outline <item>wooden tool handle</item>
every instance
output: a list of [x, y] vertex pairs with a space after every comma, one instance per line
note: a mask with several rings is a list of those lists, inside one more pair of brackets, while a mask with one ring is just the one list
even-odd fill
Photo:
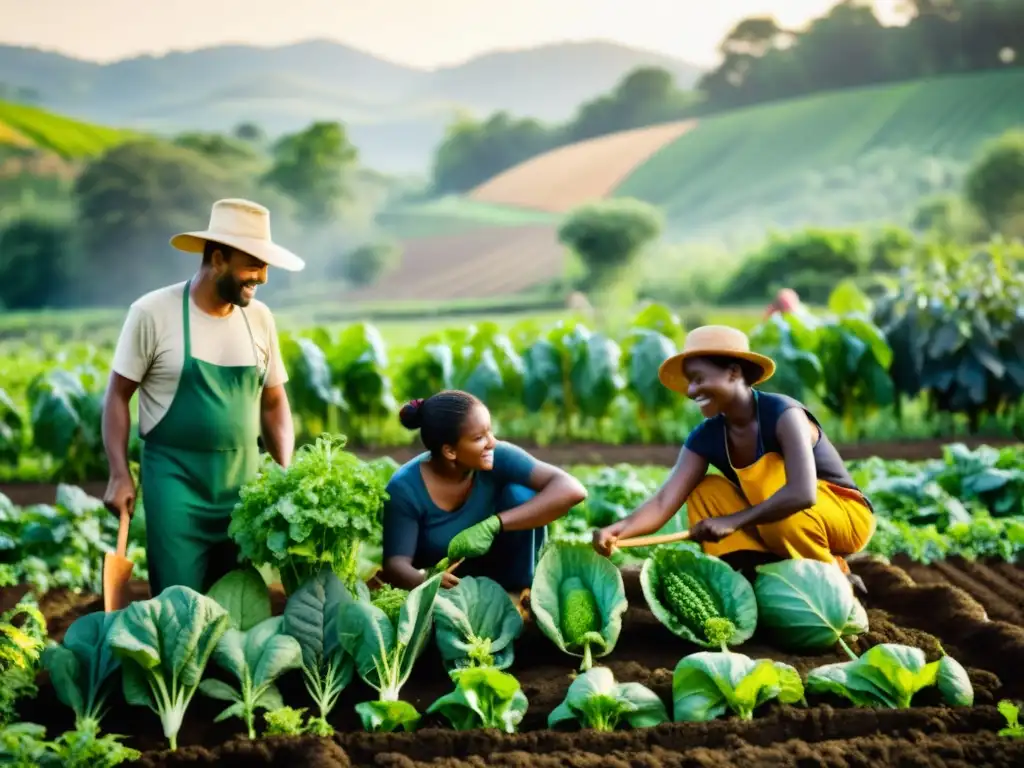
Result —
[[130, 517], [127, 511], [123, 511], [120, 516], [120, 519], [116, 551], [119, 556], [125, 557], [126, 553], [130, 521]]
[[464, 561], [465, 557], [448, 566], [444, 573], [452, 574], [459, 565]]
[[631, 538], [617, 541], [614, 546], [617, 548], [624, 548], [645, 546], [670, 543], [686, 540], [690, 537], [690, 530], [675, 533]]

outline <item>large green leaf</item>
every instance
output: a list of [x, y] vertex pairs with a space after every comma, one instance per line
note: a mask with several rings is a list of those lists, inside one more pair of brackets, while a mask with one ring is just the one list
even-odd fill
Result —
[[598, 633], [601, 642], [593, 644], [592, 655], [598, 657], [605, 656], [613, 650], [621, 631], [623, 616], [628, 607], [622, 576], [618, 569], [606, 558], [598, 554], [589, 543], [552, 542], [544, 547], [535, 571], [530, 594], [531, 609], [539, 629], [561, 650], [571, 655], [584, 658], [589, 654], [582, 645], [567, 645], [561, 630], [560, 586], [569, 578], [578, 577], [593, 594], [600, 612], [601, 628]]
[[514, 661], [513, 643], [522, 633], [524, 626], [523, 618], [506, 591], [495, 581], [486, 577], [467, 576], [461, 579], [457, 586], [439, 593], [434, 604], [434, 618], [437, 642], [443, 661], [449, 670], [480, 664], [480, 654], [492, 656], [491, 665], [498, 669], [507, 669]]
[[663, 578], [666, 573], [688, 573], [703, 584], [714, 601], [719, 614], [733, 623], [734, 629], [727, 645], [740, 645], [752, 636], [758, 623], [758, 606], [753, 589], [747, 579], [719, 558], [686, 547], [672, 548], [663, 547], [646, 559], [641, 570], [641, 585], [645, 599], [652, 612], [659, 621], [677, 636], [707, 648], [718, 648], [716, 644], [708, 641], [702, 633], [698, 634], [692, 627], [675, 615], [663, 598]]
[[593, 334], [586, 338], [571, 368], [570, 379], [574, 396], [581, 413], [587, 416], [598, 418], [606, 416], [613, 400], [625, 386], [625, 381], [620, 371], [621, 350], [613, 340], [602, 334]]
[[6, 391], [0, 388], [0, 461], [14, 465], [22, 451], [22, 447], [24, 435], [24, 425], [22, 417], [18, 409]]
[[674, 396], [672, 392], [662, 385], [658, 376], [659, 366], [667, 359], [676, 353], [678, 347], [668, 338], [655, 330], [638, 331], [629, 348], [627, 366], [627, 382], [630, 389], [647, 411], [654, 411], [666, 407], [673, 402]]
[[780, 643], [789, 649], [809, 650], [822, 649], [832, 646], [842, 638], [864, 633], [868, 630], [866, 613], [854, 595], [852, 586], [836, 565], [807, 559], [791, 559], [760, 566], [754, 586], [760, 624], [774, 631]]
[[271, 616], [271, 604], [269, 591], [263, 577], [255, 568], [250, 566], [232, 571], [219, 579], [207, 592], [207, 596], [217, 601], [228, 612], [232, 626], [243, 633]]
[[528, 348], [523, 356], [524, 370], [524, 404], [529, 411], [536, 412], [540, 410], [548, 403], [561, 404], [563, 396], [563, 377], [561, 359], [558, 350], [550, 341], [541, 339], [537, 341]]

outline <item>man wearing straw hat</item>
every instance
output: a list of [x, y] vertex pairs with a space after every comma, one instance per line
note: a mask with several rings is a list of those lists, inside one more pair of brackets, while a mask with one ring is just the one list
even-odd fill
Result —
[[[658, 377], [666, 387], [694, 399], [705, 419], [688, 437], [673, 470], [663, 486], [627, 518], [594, 532], [594, 549], [608, 556], [617, 541], [657, 531], [686, 503], [691, 541], [701, 542], [704, 550], [749, 573], [758, 562], [790, 558], [808, 558], [836, 565], [856, 587], [863, 589], [863, 582], [851, 572], [843, 556], [863, 550], [874, 533], [875, 521], [871, 504], [854, 483], [841, 458], [810, 410], [792, 398], [753, 389], [774, 375], [775, 361], [750, 350], [747, 335], [726, 326], [703, 326], [688, 333], [683, 351], [661, 364]], [[711, 465], [722, 474], [706, 474]]]
[[237, 566], [236, 551], [226, 532], [242, 484], [257, 472], [259, 461], [258, 438], [262, 435], [267, 451], [282, 466], [289, 465], [294, 447], [294, 428], [284, 385], [288, 378], [281, 360], [274, 318], [267, 306], [255, 299], [257, 287], [267, 282], [268, 266], [296, 272], [304, 268], [303, 260], [271, 240], [269, 210], [248, 200], [227, 199], [214, 202], [208, 229], [176, 235], [170, 242], [178, 250], [203, 256], [197, 273], [189, 280], [152, 291], [132, 303], [117, 345], [104, 404], [103, 435], [110, 473], [104, 504], [114, 513], [133, 515], [136, 492], [127, 461], [131, 397], [139, 390], [139, 430], [142, 440], [141, 483], [146, 513], [147, 551], [151, 593], [155, 596], [171, 585], [185, 585], [204, 593], [218, 577]]

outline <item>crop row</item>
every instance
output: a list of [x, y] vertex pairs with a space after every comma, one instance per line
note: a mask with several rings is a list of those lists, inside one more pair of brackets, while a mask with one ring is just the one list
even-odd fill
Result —
[[[1024, 547], [1024, 448], [982, 446], [972, 451], [958, 443], [945, 446], [943, 458], [924, 462], [886, 461], [875, 458], [847, 463], [852, 475], [874, 504], [879, 523], [866, 551], [888, 559], [900, 555], [926, 564], [957, 555], [969, 560], [992, 559], [1014, 562]], [[117, 535], [117, 521], [99, 502], [74, 485], [59, 485], [55, 503], [18, 507], [0, 493], [0, 587], [26, 583], [41, 594], [56, 587], [98, 593], [102, 586], [102, 554], [111, 551]], [[669, 475], [666, 467], [621, 465], [609, 466], [575, 466], [568, 470], [586, 486], [588, 498], [548, 528], [550, 539], [588, 542], [592, 530], [620, 520], [653, 494]], [[129, 534], [129, 556], [135, 563], [135, 577], [145, 579], [145, 498], [140, 496]], [[379, 537], [373, 536], [359, 548], [357, 570], [362, 579], [369, 579], [381, 565]], [[352, 457], [352, 466], [369, 466], [385, 483], [398, 465], [385, 457], [365, 464]], [[615, 552], [612, 561], [621, 566], [641, 562], [652, 550], [641, 548]], [[685, 506], [660, 532], [667, 533], [683, 530], [688, 525]], [[252, 498], [253, 515], [260, 513], [259, 498]], [[299, 459], [316, 448], [315, 444], [299, 453]]]
[[[402, 401], [450, 387], [477, 394], [491, 409], [499, 436], [542, 445], [555, 441], [595, 440], [604, 443], [680, 443], [702, 417], [693, 403], [661, 386], [657, 373], [660, 363], [679, 349], [685, 332], [677, 316], [667, 307], [653, 303], [640, 312], [624, 332], [596, 331], [581, 321], [561, 321], [548, 328], [529, 321], [504, 332], [491, 322], [433, 333], [409, 347], [388, 349], [376, 327], [362, 322], [335, 332], [319, 327], [282, 337], [282, 352], [290, 377], [288, 392], [303, 443], [323, 432], [345, 431], [354, 446], [408, 444], [412, 437], [399, 426], [395, 413]], [[966, 261], [947, 263], [937, 258], [924, 276], [913, 274], [875, 303], [847, 282], [834, 289], [827, 311], [812, 313], [802, 310], [770, 316], [750, 333], [752, 346], [778, 360], [778, 373], [761, 388], [794, 396], [814, 408], [834, 441], [938, 431], [960, 418], [973, 431], [989, 425], [1005, 433], [1020, 431], [1024, 374], [1024, 318], [1015, 310], [1024, 300], [1024, 278], [1009, 278], [995, 250]], [[110, 352], [85, 346], [62, 350], [56, 364], [45, 352], [24, 350], [6, 364], [0, 383], [0, 462], [9, 464], [8, 478], [34, 472], [73, 483], [105, 478], [106, 468], [99, 427]], [[139, 442], [136, 434], [129, 449], [137, 459]]]
[[[88, 744], [94, 759], [101, 750], [108, 766], [139, 755], [119, 742], [123, 735], [100, 735], [103, 718], [117, 695], [129, 706], [151, 709], [172, 751], [196, 693], [225, 703], [218, 720], [237, 718], [250, 739], [257, 738], [257, 714], [263, 711], [262, 735], [308, 733], [329, 737], [335, 728], [327, 721], [356, 677], [378, 696], [353, 704], [366, 732], [412, 731], [426, 720], [442, 720], [456, 730], [491, 728], [514, 734], [530, 704], [511, 668], [525, 620], [514, 600], [492, 579], [467, 577], [442, 592], [440, 570], [410, 591], [386, 587], [373, 591], [324, 567], [290, 591], [282, 615], [273, 616], [267, 584], [255, 570], [245, 567], [227, 574], [204, 595], [180, 585], [118, 611], [88, 613], [72, 622], [60, 644], [47, 642], [45, 621], [30, 597], [0, 618], [0, 637], [13, 637], [9, 666], [2, 673], [4, 742], [19, 742], [12, 756], [24, 759], [63, 752], [64, 766], [88, 764], [68, 746]], [[948, 654], [930, 662], [921, 648], [884, 642], [857, 655], [846, 641], [869, 631], [867, 614], [843, 576], [833, 566], [803, 559], [763, 566], [753, 584], [722, 561], [685, 546], [663, 549], [646, 559], [640, 577], [647, 608], [672, 634], [703, 649], [680, 658], [671, 677], [672, 716], [659, 696], [639, 682], [618, 682], [610, 669], [594, 661], [611, 655], [619, 640], [628, 603], [620, 570], [588, 546], [563, 542], [549, 545], [541, 553], [528, 604], [537, 627], [559, 650], [581, 661], [561, 703], [547, 717], [548, 728], [577, 727], [608, 731], [621, 727], [643, 728], [666, 722], [703, 722], [730, 714], [747, 721], [768, 701], [808, 707], [808, 696], [843, 696], [855, 706], [907, 709], [918, 692], [934, 687], [950, 706], [972, 706], [975, 694], [965, 668]], [[45, 669], [59, 700], [74, 711], [76, 729], [46, 743], [40, 726], [30, 722], [8, 726], [20, 698], [37, 696], [36, 675]], [[433, 639], [452, 687], [421, 712], [400, 696], [415, 666]], [[815, 654], [838, 645], [849, 660], [815, 666], [804, 677], [790, 664], [736, 652], [760, 624], [783, 650]], [[290, 672], [302, 676], [307, 706], [286, 704], [277, 683]], [[17, 628], [12, 622], [18, 614], [27, 619]]]

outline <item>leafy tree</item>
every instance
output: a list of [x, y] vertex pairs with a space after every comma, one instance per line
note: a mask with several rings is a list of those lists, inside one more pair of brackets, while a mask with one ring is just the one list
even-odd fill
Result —
[[993, 231], [1001, 231], [1007, 222], [1024, 211], [1024, 130], [1009, 131], [986, 145], [977, 161], [969, 171], [965, 181], [966, 197], [978, 211]]
[[83, 247], [89, 266], [89, 281], [81, 285], [80, 295], [107, 303], [122, 300], [176, 279], [184, 279], [197, 264], [169, 249], [168, 239], [177, 232], [203, 228], [209, 217], [211, 204], [219, 198], [244, 196], [250, 191], [245, 183], [204, 156], [185, 148], [150, 140], [121, 144], [89, 164], [75, 182], [74, 197], [78, 210]]
[[566, 142], [580, 141], [614, 132], [653, 124], [680, 117], [695, 101], [695, 95], [678, 90], [671, 74], [663, 69], [655, 67], [641, 67], [627, 74], [612, 91], [582, 105], [573, 120], [566, 125], [564, 130]]
[[358, 286], [368, 286], [374, 284], [386, 273], [395, 267], [399, 263], [402, 251], [399, 245], [391, 240], [381, 240], [360, 246], [347, 253], [340, 262], [336, 275]]
[[265, 135], [263, 131], [257, 124], [250, 122], [245, 122], [238, 125], [234, 131], [234, 137], [245, 142], [256, 143], [262, 143], [265, 139]]
[[556, 143], [553, 133], [537, 120], [515, 118], [505, 112], [498, 112], [481, 122], [464, 115], [448, 128], [445, 138], [436, 151], [432, 173], [434, 193], [441, 194], [466, 191], [522, 161], [552, 148]]
[[10, 309], [34, 309], [53, 306], [59, 302], [67, 286], [72, 283], [81, 266], [79, 253], [71, 222], [50, 216], [28, 214], [11, 221], [0, 233], [0, 306]]
[[343, 126], [336, 122], [318, 122], [303, 131], [285, 136], [276, 143], [273, 149], [274, 164], [263, 178], [264, 182], [289, 195], [299, 205], [299, 215], [308, 223], [322, 224], [336, 215], [340, 203], [351, 196], [347, 175], [354, 168], [358, 157], [357, 149], [351, 144]]
[[568, 214], [558, 230], [559, 241], [571, 249], [579, 256], [587, 270], [587, 283], [599, 292], [613, 287], [617, 284], [628, 285], [633, 281], [626, 279], [626, 273], [643, 247], [660, 235], [663, 227], [663, 216], [658, 209], [645, 202], [630, 198], [612, 198], [583, 205]]

